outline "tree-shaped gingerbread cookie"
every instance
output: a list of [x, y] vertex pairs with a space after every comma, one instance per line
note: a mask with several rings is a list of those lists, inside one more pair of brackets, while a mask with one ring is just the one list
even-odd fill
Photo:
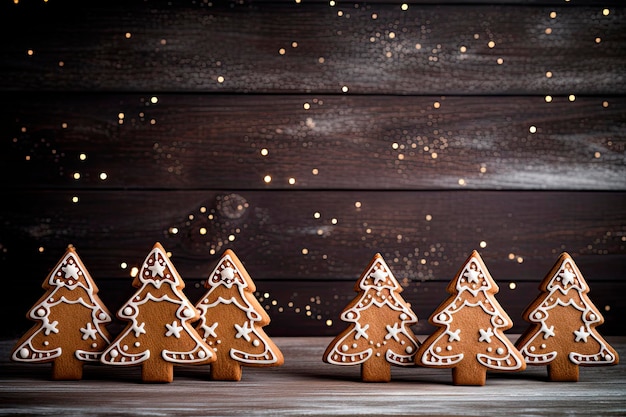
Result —
[[368, 382], [387, 382], [391, 380], [391, 365], [402, 366], [414, 366], [414, 358], [420, 344], [409, 326], [418, 322], [417, 316], [400, 294], [403, 290], [380, 254], [376, 254], [361, 275], [354, 288], [358, 295], [342, 310], [341, 319], [351, 324], [332, 340], [323, 355], [324, 362], [336, 365], [361, 365], [361, 380]]
[[117, 314], [121, 320], [130, 321], [126, 327], [107, 348], [100, 359], [104, 364], [125, 366], [142, 365], [142, 381], [147, 382], [173, 382], [173, 365], [193, 365], [209, 363], [215, 359], [211, 348], [206, 344], [191, 325], [199, 318], [199, 312], [183, 293], [184, 283], [161, 244], [157, 242], [145, 260], [132, 285], [139, 290], [120, 308]]
[[537, 297], [523, 312], [523, 318], [531, 324], [517, 341], [516, 345], [523, 355], [529, 365], [547, 365], [549, 381], [579, 381], [579, 366], [617, 365], [619, 359], [617, 353], [600, 335], [595, 328], [604, 322], [602, 315], [588, 297], [589, 287], [573, 259], [567, 253], [563, 253], [540, 284], [539, 288], [541, 292]]
[[447, 292], [451, 294], [431, 315], [429, 322], [439, 328], [423, 342], [416, 356], [416, 362], [421, 366], [440, 368], [452, 368], [453, 381], [454, 385], [485, 385], [487, 370], [500, 371], [520, 371], [525, 369], [525, 363], [521, 354], [502, 332], [512, 327], [512, 321], [496, 300], [495, 295], [499, 290], [477, 251], [473, 251], [457, 274], [447, 287]]
[[39, 323], [30, 329], [17, 343], [12, 352], [12, 359], [19, 362], [37, 363], [52, 362], [52, 378], [56, 380], [78, 380], [82, 378], [84, 363], [99, 363], [100, 356], [109, 343], [110, 337], [105, 325], [111, 321], [111, 315], [98, 296], [98, 288], [72, 245], [69, 245], [64, 255], [51, 272], [42, 285], [46, 292], [27, 314], [28, 318]]
[[206, 281], [205, 286], [208, 290], [196, 305], [200, 312], [200, 320], [196, 328], [204, 340], [214, 350], [217, 360], [211, 364], [210, 375], [212, 380], [240, 380], [242, 375], [242, 366], [278, 366], [284, 363], [283, 355], [262, 328], [270, 323], [270, 318], [254, 295], [255, 285], [242, 264], [233, 251], [229, 249], [224, 252]]

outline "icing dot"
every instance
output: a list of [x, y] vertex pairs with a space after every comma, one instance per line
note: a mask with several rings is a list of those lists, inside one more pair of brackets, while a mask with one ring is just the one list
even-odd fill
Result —
[[446, 317], [447, 316], [443, 313], [441, 313], [438, 317], [439, 320], [441, 321], [445, 321]]
[[20, 357], [24, 359], [28, 357], [29, 353], [28, 349], [26, 348], [21, 348], [19, 352]]
[[382, 356], [381, 355], [380, 352], [377, 352], [376, 355], [378, 357]]
[[102, 312], [100, 312], [98, 317], [99, 317], [100, 320], [105, 320], [106, 318], [106, 314], [105, 314]]
[[596, 315], [592, 313], [592, 314], [589, 315], [590, 320], [596, 320]]
[[541, 318], [541, 314], [538, 312], [537, 311], [534, 315], [534, 316], [536, 319], [540, 319]]
[[128, 349], [128, 345], [124, 345], [122, 348], [123, 349], [121, 350], [128, 351], [129, 347]]
[[95, 342], [91, 344], [92, 349], [93, 348], [96, 348], [97, 346], [97, 345]]
[[112, 350], [110, 353], [110, 355], [112, 358], [116, 358], [119, 354], [120, 353], [116, 350]]
[[403, 312], [400, 316], [400, 319], [403, 320], [407, 319], [407, 315], [404, 313]]
[[502, 347], [498, 347], [500, 348], [497, 348], [496, 352], [498, 355], [502, 355], [504, 353], [504, 349]]
[[45, 316], [46, 312], [45, 309], [41, 308], [37, 310], [36, 313], [39, 317], [41, 317]]
[[252, 344], [256, 347], [260, 345], [260, 343], [258, 339], [255, 339]]
[[350, 312], [346, 314], [346, 318], [351, 319], [355, 318], [355, 314], [352, 312]]
[[219, 339], [217, 340], [216, 341], [217, 344], [221, 344], [221, 340]]
[[450, 345], [449, 344], [446, 348], [447, 351], [451, 351], [452, 350], [452, 346]]
[[136, 347], [139, 347], [140, 345], [140, 341], [139, 343], [138, 341], [134, 343], [135, 348]]
[[441, 351], [441, 347], [437, 346], [439, 347], [436, 347], [435, 351], [436, 353], [440, 353]]
[[192, 317], [194, 316], [194, 312], [191, 309], [187, 308], [183, 311], [183, 315], [188, 318]]
[[546, 349], [546, 344], [541, 344], [540, 347], [542, 349]]
[[605, 360], [608, 361], [612, 361], [613, 359], [613, 358], [610, 354], [606, 354], [604, 357]]
[[125, 307], [123, 311], [124, 314], [127, 315], [131, 315], [133, 311], [134, 310], [130, 307]]
[[411, 354], [413, 351], [413, 347], [411, 346], [407, 346], [405, 350], [407, 352], [405, 353]]
[[45, 346], [48, 346], [49, 344], [49, 340], [48, 342], [47, 340], [43, 342], [44, 347]]
[[378, 348], [382, 346], [381, 345], [380, 343], [376, 343], [376, 347]]
[[490, 347], [489, 346], [486, 350], [488, 351], [486, 352], [492, 352], [493, 349]]
[[198, 352], [198, 356], [201, 358], [205, 358], [206, 356], [206, 354], [204, 350], [200, 350], [202, 351]]
[[357, 343], [353, 343], [352, 347], [355, 348], [357, 348], [358, 344], [357, 346]]
[[534, 352], [536, 350], [535, 346], [531, 346], [529, 350], [532, 352]]

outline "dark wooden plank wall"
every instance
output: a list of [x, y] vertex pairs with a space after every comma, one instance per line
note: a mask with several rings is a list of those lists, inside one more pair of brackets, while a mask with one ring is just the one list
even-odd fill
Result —
[[208, 2], [110, 1], [100, 3], [21, 1], [0, 4], [0, 275], [14, 295], [1, 308], [6, 321], [0, 336], [15, 337], [32, 325], [23, 315], [42, 293], [41, 284], [68, 244], [74, 244], [100, 287], [102, 300], [114, 311], [132, 294], [130, 271], [141, 263], [155, 241], [162, 241], [186, 281], [189, 299], [200, 298], [203, 279], [224, 248], [236, 250], [258, 286], [258, 296], [273, 318], [267, 332], [274, 335], [331, 335], [343, 328], [338, 313], [354, 295], [353, 283], [376, 251], [384, 255], [421, 320], [415, 331], [429, 333], [428, 316], [445, 297], [445, 286], [472, 250], [478, 249], [501, 289], [498, 298], [516, 323], [511, 333], [524, 330], [521, 311], [536, 295], [537, 284], [563, 250], [571, 253], [592, 287], [591, 298], [605, 314], [604, 334], [625, 335], [626, 247], [626, 8], [618, 1], [493, 1], [338, 3], [311, 1]]

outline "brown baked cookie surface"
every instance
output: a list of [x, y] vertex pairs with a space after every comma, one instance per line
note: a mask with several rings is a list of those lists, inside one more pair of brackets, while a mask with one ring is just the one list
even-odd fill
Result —
[[604, 318], [588, 296], [589, 287], [571, 256], [564, 252], [539, 285], [540, 295], [524, 310], [523, 317], [530, 325], [517, 341], [516, 345], [529, 365], [547, 366], [549, 381], [579, 381], [579, 366], [617, 365], [619, 360], [618, 354], [597, 331], [596, 327], [604, 323]]
[[335, 365], [361, 365], [361, 380], [368, 382], [387, 382], [391, 380], [391, 365], [400, 366], [414, 366], [414, 359], [419, 343], [410, 327], [418, 321], [417, 316], [400, 294], [403, 290], [380, 254], [376, 254], [361, 275], [354, 288], [358, 294], [344, 309], [340, 318], [351, 325], [334, 338], [324, 352], [323, 361]]
[[454, 385], [486, 385], [486, 371], [520, 371], [525, 369], [525, 363], [521, 354], [503, 332], [512, 327], [512, 321], [494, 296], [500, 290], [491, 276], [478, 252], [474, 250], [446, 289], [451, 295], [433, 313], [429, 319], [430, 323], [439, 328], [425, 340], [416, 355], [416, 363], [425, 367], [442, 368], [452, 368], [453, 381]]
[[255, 284], [239, 259], [233, 251], [229, 249], [224, 252], [205, 284], [208, 290], [200, 299], [196, 306], [200, 313], [200, 320], [196, 327], [203, 340], [212, 348], [217, 359], [211, 366], [210, 374], [212, 380], [228, 380], [239, 381], [242, 376], [242, 366], [262, 367], [283, 365], [284, 361], [282, 353], [262, 328], [270, 323], [270, 318], [254, 295]]
[[99, 362], [102, 352], [109, 345], [110, 337], [105, 325], [112, 320], [110, 313], [98, 296], [98, 288], [72, 245], [69, 245], [64, 255], [41, 286], [47, 291], [28, 312], [26, 317], [38, 323], [19, 339], [10, 356], [16, 362], [37, 363], [52, 362], [52, 380], [77, 380], [82, 378], [84, 363]]
[[173, 365], [190, 365], [207, 364], [216, 359], [211, 350], [193, 328], [192, 323], [199, 319], [199, 312], [183, 293], [184, 282], [167, 255], [161, 244], [157, 242], [145, 260], [132, 285], [139, 290], [120, 308], [117, 314], [119, 319], [130, 322], [105, 350], [101, 358], [102, 362], [109, 365], [128, 366], [142, 365], [142, 382], [173, 382]]

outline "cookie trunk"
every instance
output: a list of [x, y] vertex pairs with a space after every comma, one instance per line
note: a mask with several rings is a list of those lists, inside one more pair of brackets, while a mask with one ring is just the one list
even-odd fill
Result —
[[82, 379], [83, 369], [83, 362], [72, 355], [62, 355], [52, 362], [52, 380], [78, 380]]
[[142, 368], [142, 381], [150, 383], [169, 383], [173, 381], [173, 364], [166, 362], [162, 360], [157, 360], [155, 361], [147, 361], [143, 363]]
[[577, 382], [579, 379], [579, 366], [571, 362], [567, 356], [567, 355], [560, 354], [547, 366], [548, 374], [548, 378], [550, 381], [567, 382]]
[[233, 381], [237, 381], [241, 380], [242, 374], [242, 366], [238, 362], [231, 360], [226, 360], [219, 358], [216, 362], [212, 363], [210, 369], [210, 376], [212, 380]]
[[452, 369], [453, 384], [456, 385], [481, 386], [485, 385], [486, 381], [486, 369], [481, 366], [472, 366], [472, 364], [468, 365], [462, 362], [458, 366]]
[[361, 379], [365, 382], [389, 382], [391, 379], [391, 366], [384, 356], [378, 356], [374, 355], [365, 362], [361, 364]]

